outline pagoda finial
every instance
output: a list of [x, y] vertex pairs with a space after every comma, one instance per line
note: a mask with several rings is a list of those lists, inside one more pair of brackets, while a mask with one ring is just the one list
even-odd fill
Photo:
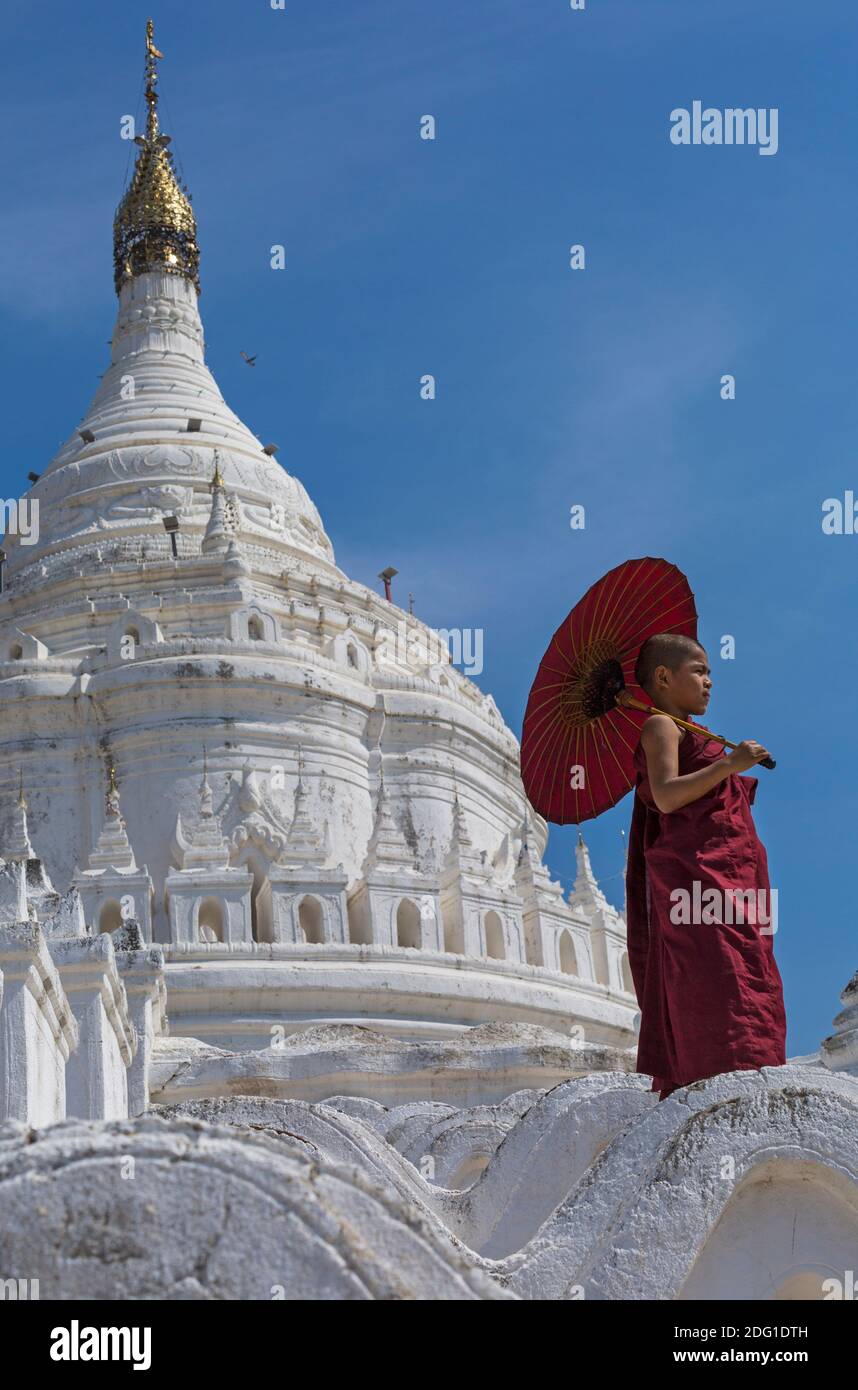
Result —
[[167, 148], [171, 138], [159, 132], [156, 62], [164, 56], [154, 43], [154, 24], [150, 18], [146, 26], [145, 95], [147, 114], [145, 135], [135, 135], [139, 151], [132, 179], [119, 205], [114, 222], [114, 278], [117, 295], [127, 280], [154, 271], [180, 275], [190, 280], [199, 293], [199, 252], [196, 242], [196, 223], [187, 192], [180, 183]]
[[201, 816], [205, 819], [213, 818], [213, 792], [208, 780], [207, 749], [204, 744], [203, 751], [203, 778], [199, 788]]
[[220, 471], [219, 451], [215, 450], [215, 470], [210, 486], [212, 500], [210, 515], [201, 545], [202, 554], [227, 552], [229, 546], [230, 536], [227, 521], [227, 501], [223, 476]]
[[7, 833], [0, 857], [8, 861], [23, 861], [35, 857], [34, 852], [29, 840], [27, 817], [27, 803], [23, 788], [23, 771], [21, 767], [19, 774], [19, 791], [16, 804], [18, 810], [13, 814], [11, 829]]
[[317, 815], [311, 815], [308, 806], [308, 793], [304, 778], [305, 765], [302, 745], [298, 743], [298, 781], [295, 789], [294, 810], [285, 845], [278, 858], [278, 863], [294, 865], [323, 864], [327, 854], [327, 827], [320, 826]]
[[158, 135], [157, 99], [156, 85], [158, 79], [156, 65], [157, 59], [163, 59], [164, 55], [154, 44], [154, 21], [149, 17], [146, 24], [146, 82], [145, 97], [148, 105], [147, 126], [147, 139], [152, 140]]
[[94, 877], [106, 874], [137, 872], [137, 866], [121, 812], [115, 765], [112, 752], [108, 752], [107, 781], [105, 812], [101, 830], [88, 859], [88, 867], [82, 871], [81, 878], [85, 881], [91, 881]]
[[119, 795], [116, 777], [116, 771], [114, 762], [111, 756], [108, 767], [108, 783], [106, 795], [106, 806], [108, 814], [119, 815]]
[[530, 812], [529, 803], [525, 803], [524, 815], [522, 824], [520, 857], [527, 854], [530, 848], [529, 840], [531, 831]]

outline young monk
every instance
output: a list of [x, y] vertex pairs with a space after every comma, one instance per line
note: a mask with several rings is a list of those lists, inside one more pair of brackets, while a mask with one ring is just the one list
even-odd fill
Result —
[[635, 756], [637, 774], [626, 878], [629, 962], [642, 1015], [636, 1071], [650, 1075], [662, 1101], [679, 1087], [726, 1071], [784, 1065], [786, 1024], [781, 977], [772, 952], [777, 913], [772, 911], [766, 851], [755, 830], [751, 809], [759, 779], [737, 775], [770, 755], [757, 740], [745, 740], [730, 754], [704, 730], [682, 730], [667, 714], [687, 720], [706, 711], [712, 683], [705, 650], [689, 637], [666, 633], [651, 637], [641, 648], [634, 676], [653, 704], [667, 713], [651, 715], [643, 724]]

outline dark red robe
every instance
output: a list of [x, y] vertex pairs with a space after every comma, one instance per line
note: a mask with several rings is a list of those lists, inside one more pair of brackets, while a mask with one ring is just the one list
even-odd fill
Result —
[[[634, 755], [637, 774], [626, 877], [629, 962], [641, 1013], [637, 1071], [651, 1076], [661, 1100], [681, 1085], [729, 1071], [785, 1064], [786, 1023], [781, 976], [773, 954], [773, 934], [760, 928], [777, 925], [777, 912], [772, 910], [766, 850], [757, 835], [751, 811], [759, 778], [732, 773], [705, 795], [670, 814], [659, 813], [651, 793], [644, 750], [639, 742]], [[678, 750], [678, 775], [688, 774], [726, 755], [723, 745], [696, 731], [683, 731]], [[677, 921], [684, 899], [670, 896], [675, 889], [685, 889], [694, 925]], [[730, 897], [730, 890], [757, 890], [752, 898]], [[707, 890], [720, 890], [716, 900]]]

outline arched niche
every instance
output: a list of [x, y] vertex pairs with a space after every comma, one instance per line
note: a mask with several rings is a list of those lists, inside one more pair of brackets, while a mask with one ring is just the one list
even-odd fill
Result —
[[208, 897], [201, 900], [198, 906], [196, 917], [197, 936], [201, 942], [209, 944], [224, 941], [224, 926], [225, 922], [224, 909], [221, 900], [213, 897]]
[[496, 911], [492, 910], [486, 913], [484, 923], [485, 945], [485, 951], [488, 958], [501, 960], [506, 958], [506, 950], [502, 920]]
[[831, 1290], [839, 1284], [843, 1286], [843, 1272], [835, 1276], [832, 1284], [832, 1271], [824, 1269], [804, 1269], [793, 1271], [783, 1277], [780, 1283], [772, 1294], [771, 1301], [828, 1301], [831, 1295]]
[[569, 931], [563, 930], [560, 935], [558, 954], [559, 968], [561, 972], [577, 976], [579, 972], [574, 942]]
[[434, 684], [440, 687], [446, 691], [452, 692], [454, 684], [448, 669], [438, 664], [427, 667], [426, 678]]
[[307, 894], [301, 901], [298, 911], [298, 921], [306, 944], [323, 944], [325, 940], [324, 919], [324, 912], [321, 902], [315, 896]]
[[[844, 1278], [844, 1271], [855, 1270], [855, 1252], [858, 1248], [858, 1195], [854, 1182], [835, 1167], [812, 1158], [794, 1158], [785, 1154], [763, 1157], [739, 1180], [704, 1242], [678, 1296], [682, 1300], [791, 1301], [795, 1299], [826, 1300], [826, 1281]], [[720, 1180], [729, 1188], [729, 1176]]]
[[362, 914], [357, 907], [353, 898], [347, 901], [348, 941], [353, 944], [367, 945], [372, 944], [372, 923], [369, 913]]
[[278, 639], [278, 627], [275, 616], [255, 602], [235, 610], [229, 616], [229, 636], [232, 641], [241, 643], [250, 641], [274, 644]]
[[459, 944], [459, 934], [455, 920], [449, 908], [442, 902], [441, 911], [445, 952], [461, 954], [461, 948]]
[[98, 918], [98, 927], [99, 933], [112, 933], [123, 924], [120, 902], [110, 898], [101, 905]]
[[30, 661], [43, 660], [48, 654], [48, 648], [40, 641], [29, 634], [13, 626], [5, 629], [0, 639], [0, 652], [5, 653], [5, 659], [12, 661], [26, 660]]
[[409, 899], [402, 899], [397, 907], [396, 920], [396, 927], [397, 943], [400, 947], [420, 949], [422, 944], [422, 932], [420, 912], [416, 904]]
[[360, 675], [367, 675], [370, 671], [372, 663], [368, 650], [351, 630], [337, 635], [330, 640], [325, 653], [339, 664]]
[[139, 645], [148, 645], [163, 642], [163, 636], [158, 625], [144, 615], [133, 609], [128, 609], [117, 618], [108, 631], [106, 644], [108, 657], [113, 661], [126, 661], [133, 658]]

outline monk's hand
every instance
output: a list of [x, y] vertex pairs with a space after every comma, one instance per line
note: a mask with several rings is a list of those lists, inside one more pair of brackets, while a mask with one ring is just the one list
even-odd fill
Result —
[[734, 772], [742, 772], [770, 756], [768, 750], [759, 742], [751, 739], [742, 741], [727, 757]]

